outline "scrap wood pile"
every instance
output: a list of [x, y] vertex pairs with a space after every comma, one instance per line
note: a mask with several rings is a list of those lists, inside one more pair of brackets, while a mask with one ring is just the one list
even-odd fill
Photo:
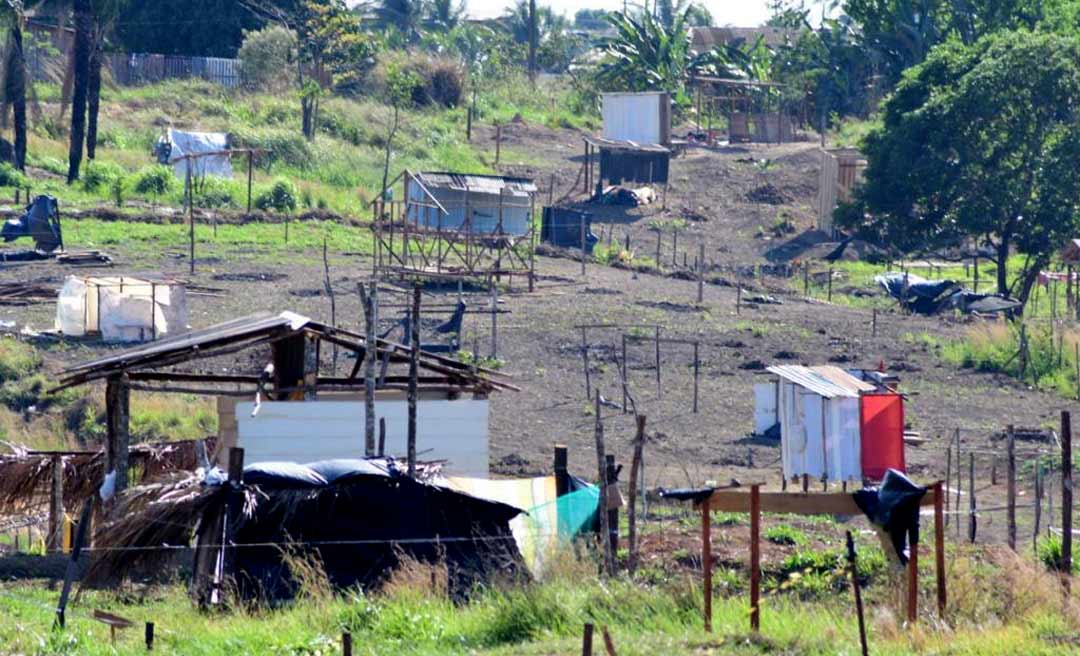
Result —
[[[53, 460], [59, 457], [63, 464], [63, 501], [66, 508], [73, 508], [95, 494], [105, 478], [105, 451], [67, 452], [56, 454], [13, 447], [13, 453], [0, 456], [0, 516], [25, 513], [49, 504], [52, 490]], [[214, 439], [141, 444], [130, 447], [129, 466], [138, 471], [137, 480], [147, 482], [176, 471], [193, 471], [198, 465], [197, 442], [205, 442], [207, 451], [212, 453]]]
[[30, 282], [2, 282], [0, 286], [0, 305], [25, 305], [55, 301], [59, 292], [55, 286]]

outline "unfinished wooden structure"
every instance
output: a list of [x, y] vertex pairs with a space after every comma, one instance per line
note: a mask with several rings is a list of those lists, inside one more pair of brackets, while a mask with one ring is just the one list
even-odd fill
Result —
[[[752, 485], [747, 488], [716, 489], [694, 503], [694, 507], [700, 510], [702, 519], [702, 553], [704, 608], [704, 623], [706, 631], [712, 631], [712, 585], [711, 512], [746, 513], [750, 514], [750, 625], [753, 632], [760, 630], [760, 572], [761, 568], [760, 529], [762, 512], [807, 515], [863, 515], [850, 493], [812, 492], [795, 493], [783, 492], [761, 492], [761, 485]], [[947, 601], [944, 540], [944, 512], [945, 494], [942, 481], [938, 481], [928, 488], [919, 505], [934, 507], [934, 543], [937, 609], [939, 617], [944, 615]], [[909, 544], [910, 554], [907, 566], [907, 621], [913, 625], [918, 619], [918, 542]]]
[[[105, 472], [116, 471], [116, 490], [128, 487], [130, 391], [209, 395], [224, 400], [251, 399], [256, 412], [261, 402], [314, 401], [321, 395], [366, 393], [369, 383], [380, 398], [405, 398], [408, 408], [410, 433], [415, 437], [416, 406], [428, 400], [457, 400], [467, 393], [479, 401], [495, 390], [517, 390], [502, 374], [378, 338], [372, 355], [378, 363], [378, 375], [370, 378], [361, 373], [369, 344], [364, 335], [324, 324], [290, 312], [262, 313], [119, 352], [69, 368], [62, 373], [56, 391], [101, 380], [106, 381], [107, 439]], [[355, 353], [357, 359], [348, 377], [321, 374], [321, 351], [324, 343]], [[253, 372], [237, 371], [232, 356], [243, 351], [255, 351], [250, 359], [268, 365]], [[364, 421], [356, 425], [356, 458], [365, 455]], [[318, 439], [318, 425], [306, 424], [292, 439]], [[225, 426], [217, 449], [221, 458], [230, 444], [229, 426]]]
[[725, 117], [728, 127], [728, 142], [733, 143], [751, 142], [772, 143], [782, 143], [795, 141], [795, 117], [781, 101], [779, 90], [783, 87], [782, 83], [739, 79], [729, 79], [698, 75], [691, 80], [696, 108], [699, 131], [707, 132], [707, 143], [712, 143], [717, 135], [712, 122], [713, 117]]
[[[405, 169], [384, 191], [381, 198], [372, 203], [372, 228], [375, 239], [373, 274], [378, 278], [500, 281], [505, 277], [512, 286], [515, 276], [527, 279], [530, 291], [534, 286], [535, 206], [536, 186], [532, 180], [512, 177], [436, 172], [414, 173]], [[393, 191], [399, 182], [403, 193], [396, 199]]]
[[839, 148], [837, 149], [821, 149], [821, 166], [819, 176], [819, 188], [817, 197], [818, 229], [830, 234], [834, 233], [833, 214], [839, 203], [846, 203], [852, 201], [854, 188], [861, 181], [867, 166], [867, 159], [855, 148]]

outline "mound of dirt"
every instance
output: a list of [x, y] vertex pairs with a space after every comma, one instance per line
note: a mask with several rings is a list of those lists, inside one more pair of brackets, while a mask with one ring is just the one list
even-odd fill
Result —
[[770, 183], [766, 183], [753, 189], [747, 193], [746, 197], [749, 202], [756, 203], [774, 205], [782, 205], [792, 202], [793, 199]]

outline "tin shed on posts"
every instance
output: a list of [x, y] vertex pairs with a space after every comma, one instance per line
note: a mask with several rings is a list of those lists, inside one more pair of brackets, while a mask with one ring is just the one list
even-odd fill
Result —
[[882, 383], [885, 377], [875, 372], [849, 372], [834, 366], [816, 366], [780, 365], [767, 368], [776, 377], [772, 382], [755, 385], [756, 410], [755, 415], [756, 432], [763, 432], [764, 424], [779, 424], [784, 478], [789, 480], [804, 476], [812, 479], [838, 482], [879, 479], [889, 467], [902, 472], [905, 468], [903, 446], [903, 398]]

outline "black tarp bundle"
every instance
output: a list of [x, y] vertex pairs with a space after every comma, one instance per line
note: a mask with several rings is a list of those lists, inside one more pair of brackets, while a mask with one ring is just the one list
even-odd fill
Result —
[[928, 280], [914, 274], [891, 272], [876, 276], [875, 280], [889, 295], [898, 300], [910, 311], [921, 314], [929, 315], [948, 310], [957, 310], [964, 313], [978, 313], [982, 314], [1001, 313], [1009, 314], [1017, 310], [1021, 304], [1017, 300], [997, 295], [977, 294], [950, 280]]
[[919, 516], [921, 500], [927, 492], [927, 488], [918, 486], [903, 474], [893, 469], [888, 469], [879, 487], [875, 488], [865, 488], [854, 493], [854, 500], [875, 527], [884, 532], [892, 548], [892, 552], [902, 565], [906, 565], [909, 554], [909, 545], [919, 543]]
[[4, 242], [10, 242], [23, 237], [29, 237], [34, 240], [36, 252], [47, 254], [63, 247], [62, 235], [60, 226], [58, 204], [56, 198], [46, 195], [38, 195], [27, 208], [23, 216], [16, 219], [11, 219], [5, 222], [0, 232]]
[[291, 574], [287, 554], [318, 557], [332, 586], [339, 589], [357, 585], [369, 588], [384, 582], [405, 557], [426, 563], [446, 563], [452, 595], [465, 595], [478, 583], [500, 575], [517, 576], [525, 570], [509, 527], [510, 520], [522, 511], [516, 508], [410, 478], [385, 459], [325, 461], [303, 465], [291, 463], [258, 463], [245, 468], [244, 485], [235, 495], [254, 491], [255, 506], [244, 512], [234, 498], [230, 505], [235, 547], [231, 571], [240, 598], [273, 601], [294, 598], [300, 585]]

